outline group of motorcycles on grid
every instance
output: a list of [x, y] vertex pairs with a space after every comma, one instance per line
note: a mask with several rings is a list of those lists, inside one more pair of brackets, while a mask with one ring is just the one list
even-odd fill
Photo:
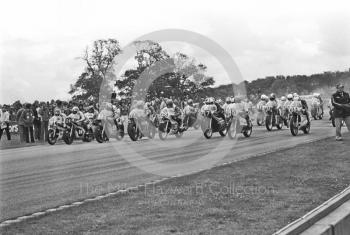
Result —
[[[74, 140], [80, 139], [85, 142], [90, 142], [95, 139], [100, 143], [107, 142], [111, 136], [121, 141], [127, 132], [132, 141], [136, 141], [145, 137], [153, 139], [158, 131], [159, 139], [163, 140], [172, 135], [180, 139], [189, 128], [199, 129], [200, 127], [206, 139], [210, 139], [215, 132], [224, 138], [227, 134], [230, 139], [235, 139], [238, 133], [242, 133], [246, 137], [250, 137], [253, 130], [253, 106], [237, 97], [227, 97], [225, 101], [208, 97], [201, 108], [190, 99], [184, 109], [181, 109], [175, 105], [171, 99], [166, 99], [166, 106], [161, 109], [158, 113], [153, 110], [150, 102], [137, 101], [129, 113], [126, 131], [124, 129], [124, 121], [120, 115], [120, 111], [110, 103], [105, 103], [101, 109], [100, 114], [92, 110], [84, 114], [80, 113], [86, 117], [83, 120], [62, 114], [59, 110], [55, 110], [55, 115], [49, 120], [48, 139], [48, 143], [53, 145], [61, 138], [67, 145], [72, 144]], [[297, 136], [299, 131], [303, 131], [307, 135], [310, 131], [310, 123], [307, 113], [301, 99], [297, 94], [289, 95], [278, 100], [273, 93], [269, 97], [263, 94], [257, 105], [256, 123], [259, 126], [265, 125], [267, 130], [270, 131], [275, 127], [279, 130], [285, 126], [290, 129], [292, 135]], [[322, 119], [323, 115], [323, 108], [317, 102], [313, 102], [311, 109], [311, 113], [314, 119]], [[80, 112], [76, 106], [72, 109], [75, 115]], [[314, 94], [314, 100], [318, 100], [320, 94]]]

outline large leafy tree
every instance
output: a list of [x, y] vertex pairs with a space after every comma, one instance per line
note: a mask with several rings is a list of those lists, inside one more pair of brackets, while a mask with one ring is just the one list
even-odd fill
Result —
[[85, 63], [85, 68], [83, 73], [79, 77], [75, 84], [71, 86], [69, 93], [73, 96], [73, 99], [91, 99], [98, 100], [99, 93], [102, 82], [107, 80], [113, 78], [113, 76], [107, 76], [111, 71], [115, 62], [114, 59], [117, 55], [121, 53], [121, 49], [119, 43], [116, 39], [107, 39], [103, 40], [98, 40], [94, 41], [91, 47], [87, 47], [84, 54], [81, 58]]
[[[177, 98], [184, 97], [190, 97], [195, 98], [194, 96], [208, 87], [214, 84], [214, 79], [205, 75], [207, 68], [204, 64], [197, 64], [194, 58], [192, 58], [182, 53], [177, 53], [171, 57], [163, 50], [160, 44], [152, 41], [138, 41], [133, 44], [137, 47], [137, 52], [135, 58], [138, 66], [134, 69], [127, 70], [122, 78], [122, 79], [117, 80], [116, 85], [119, 90], [119, 95], [131, 97], [132, 93], [137, 96], [144, 97], [146, 96], [149, 99], [162, 96], [173, 96]], [[155, 80], [145, 90], [137, 89], [137, 92], [134, 91], [135, 84], [137, 84], [142, 73], [146, 73], [148, 78]], [[163, 68], [172, 68], [167, 70], [164, 69], [165, 73], [159, 73]], [[160, 77], [153, 77], [154, 74], [160, 74]]]

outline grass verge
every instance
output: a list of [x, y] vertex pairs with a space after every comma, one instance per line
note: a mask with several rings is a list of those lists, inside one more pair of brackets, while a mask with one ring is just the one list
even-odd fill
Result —
[[142, 190], [125, 195], [115, 196], [95, 202], [90, 202], [74, 208], [60, 211], [38, 218], [11, 225], [0, 230], [1, 234], [61, 234], [65, 233], [94, 234], [243, 234], [270, 234], [313, 209], [348, 186], [350, 182], [350, 139], [347, 135], [343, 142], [336, 142], [331, 138], [239, 162], [188, 176], [173, 179], [154, 185], [149, 185]]

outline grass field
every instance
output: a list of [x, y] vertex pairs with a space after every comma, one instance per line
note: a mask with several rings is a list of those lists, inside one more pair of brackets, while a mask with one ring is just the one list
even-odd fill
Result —
[[242, 161], [230, 165], [209, 170], [194, 175], [177, 178], [155, 185], [150, 185], [137, 192], [107, 198], [97, 202], [90, 202], [74, 208], [60, 211], [35, 219], [30, 220], [2, 228], [1, 234], [62, 234], [66, 233], [91, 234], [261, 234], [270, 234], [313, 209], [348, 186], [350, 182], [350, 136], [346, 135], [343, 142], [337, 142], [330, 138], [313, 143]]

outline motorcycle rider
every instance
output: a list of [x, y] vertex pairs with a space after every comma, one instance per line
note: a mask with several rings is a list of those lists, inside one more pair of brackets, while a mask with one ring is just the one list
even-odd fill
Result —
[[228, 108], [231, 103], [231, 97], [227, 97], [225, 100], [225, 103], [222, 107], [224, 110], [226, 114], [226, 109]]
[[180, 131], [181, 131], [183, 127], [182, 126], [182, 121], [180, 117], [181, 115], [181, 111], [179, 107], [175, 106], [172, 99], [167, 99], [166, 103], [166, 107], [164, 107], [161, 111], [161, 116], [163, 117], [167, 117], [169, 120], [177, 123]]
[[85, 117], [83, 113], [79, 109], [77, 106], [75, 106], [72, 108], [72, 112], [68, 117], [70, 118], [80, 126], [84, 128], [84, 130], [86, 130], [86, 126], [84, 122], [86, 118]]
[[64, 127], [65, 123], [65, 119], [66, 117], [64, 113], [63, 114], [59, 108], [55, 108], [54, 112], [54, 116], [52, 116], [49, 120], [49, 125], [56, 125], [60, 127]]
[[266, 106], [268, 99], [268, 97], [266, 95], [262, 94], [260, 98], [260, 100], [257, 105], [257, 110], [259, 111], [263, 111], [264, 107], [265, 106]]
[[[197, 111], [193, 104], [193, 100], [192, 99], [188, 99], [187, 101], [187, 105], [185, 107], [183, 111], [184, 115], [184, 125], [188, 125], [187, 124], [190, 117], [191, 119], [191, 117], [198, 118], [196, 117]], [[185, 127], [189, 128], [187, 126]]]
[[307, 103], [304, 99], [300, 99], [302, 98], [296, 93], [294, 93], [293, 96], [293, 101], [290, 106], [291, 107], [298, 107], [302, 108], [302, 114], [306, 116], [308, 124], [310, 123], [309, 115], [308, 111], [308, 107]]
[[106, 124], [105, 129], [107, 137], [107, 141], [108, 141], [110, 136], [111, 136], [112, 130], [112, 123], [114, 123], [114, 112], [112, 103], [106, 102], [102, 105], [100, 113], [98, 114], [97, 119], [102, 121], [103, 125]]

